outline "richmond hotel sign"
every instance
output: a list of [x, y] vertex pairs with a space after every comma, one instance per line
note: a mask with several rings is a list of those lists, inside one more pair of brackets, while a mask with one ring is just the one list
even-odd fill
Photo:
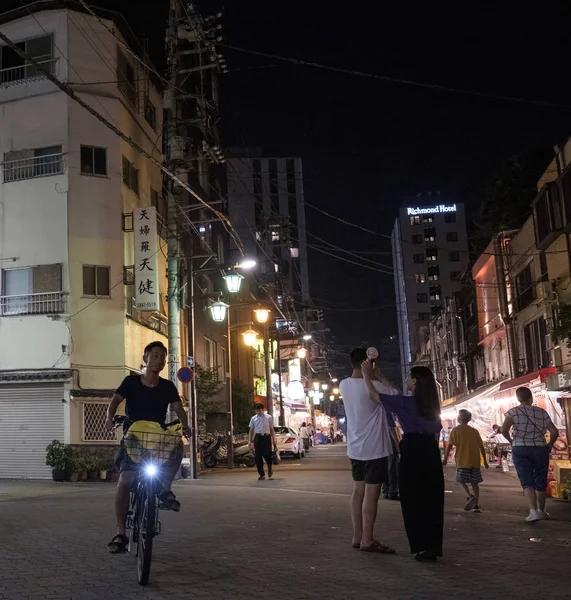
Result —
[[435, 214], [455, 212], [457, 211], [456, 204], [451, 205], [439, 205], [431, 207], [407, 207], [407, 215], [411, 216]]

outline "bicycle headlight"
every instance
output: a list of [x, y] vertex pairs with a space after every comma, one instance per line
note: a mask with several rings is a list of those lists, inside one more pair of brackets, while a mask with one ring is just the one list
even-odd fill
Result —
[[150, 464], [146, 465], [145, 470], [146, 475], [151, 476], [151, 477], [156, 475], [158, 471], [157, 466], [153, 464]]

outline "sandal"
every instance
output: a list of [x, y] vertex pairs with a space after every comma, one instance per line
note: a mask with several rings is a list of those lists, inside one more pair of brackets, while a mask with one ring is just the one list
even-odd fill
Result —
[[386, 545], [379, 542], [375, 540], [371, 545], [367, 546], [360, 546], [360, 550], [364, 552], [378, 553], [385, 554], [395, 554], [395, 550]]
[[159, 500], [161, 501], [160, 508], [164, 510], [171, 510], [175, 512], [180, 512], [181, 505], [172, 491], [163, 491], [159, 496]]
[[111, 554], [117, 554], [126, 552], [127, 548], [129, 544], [129, 539], [125, 535], [117, 534], [113, 538], [107, 546], [108, 550]]

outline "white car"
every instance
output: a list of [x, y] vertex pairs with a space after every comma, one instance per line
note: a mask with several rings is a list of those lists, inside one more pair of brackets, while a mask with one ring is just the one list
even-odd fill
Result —
[[275, 429], [277, 445], [280, 456], [291, 456], [296, 459], [304, 458], [305, 452], [303, 441], [297, 432], [292, 428], [288, 427], [276, 426]]

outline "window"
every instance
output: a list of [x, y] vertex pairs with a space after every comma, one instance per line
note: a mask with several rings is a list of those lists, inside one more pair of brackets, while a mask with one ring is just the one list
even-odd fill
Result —
[[436, 237], [436, 229], [432, 227], [430, 228], [425, 228], [424, 234], [424, 238], [425, 242], [434, 242]]
[[47, 147], [27, 150], [4, 152], [3, 171], [3, 181], [8, 182], [28, 179], [40, 177], [50, 176], [63, 173], [62, 146], [51, 146]]
[[451, 271], [450, 274], [450, 279], [453, 281], [458, 281], [461, 279], [461, 275], [462, 275], [461, 271]]
[[128, 159], [124, 155], [122, 158], [122, 173], [123, 183], [137, 195], [139, 195], [139, 170], [135, 168], [134, 164], [130, 163]]
[[279, 243], [280, 241], [280, 227], [278, 226], [272, 226], [271, 229], [271, 239], [272, 243]]
[[445, 223], [450, 223], [448, 224], [455, 223], [456, 223], [456, 214], [454, 213], [446, 213], [445, 216]]
[[429, 274], [428, 277], [428, 281], [432, 282], [436, 282], [440, 280], [440, 278], [438, 274]]
[[428, 295], [425, 293], [417, 293], [417, 302], [420, 303], [427, 303], [428, 301]]
[[544, 317], [536, 320], [524, 327], [524, 341], [527, 365], [528, 372], [533, 372], [545, 367], [549, 366], [549, 357], [546, 342], [546, 326]]
[[458, 252], [449, 252], [449, 261], [452, 262], [459, 262], [460, 260], [460, 253]]
[[535, 290], [535, 286], [532, 278], [531, 267], [531, 263], [518, 274], [516, 276], [515, 280], [517, 296], [517, 310], [520, 311], [531, 304], [535, 299], [536, 295]]
[[458, 240], [458, 233], [456, 232], [447, 232], [446, 237], [447, 242], [457, 242]]
[[426, 281], [426, 275], [423, 273], [419, 273], [415, 274], [415, 280], [417, 284], [424, 284]]
[[228, 370], [227, 365], [227, 351], [225, 347], [221, 347], [221, 359], [219, 379], [225, 384], [226, 384]]
[[107, 160], [106, 149], [102, 148], [87, 146], [81, 146], [80, 152], [81, 168], [81, 174], [104, 176], [107, 176]]
[[287, 186], [287, 190], [288, 194], [295, 196], [297, 192], [296, 187], [295, 167], [295, 163], [294, 159], [286, 159], [286, 168]]
[[105, 428], [107, 409], [107, 403], [83, 403], [83, 432], [82, 441], [103, 442], [116, 441], [117, 435], [115, 430], [109, 431]]
[[420, 313], [418, 313], [418, 321], [428, 321], [430, 318], [430, 313], [422, 312]]
[[[0, 85], [7, 84], [33, 78], [43, 78], [44, 76], [27, 60], [22, 59], [13, 49], [7, 46], [0, 47]], [[54, 74], [53, 40], [51, 34], [30, 39], [16, 44], [16, 46], [29, 56], [37, 61], [52, 74]]]
[[429, 249], [431, 250], [427, 250], [426, 255], [427, 260], [429, 263], [432, 262], [436, 262], [438, 259], [438, 251], [435, 249]]
[[436, 316], [440, 314], [442, 310], [442, 309], [441, 305], [434, 305], [432, 306], [431, 307], [431, 312], [432, 316]]
[[120, 48], [117, 46], [117, 73], [118, 87], [131, 106], [136, 107], [136, 98], [137, 94], [136, 89], [136, 80], [134, 68]]
[[269, 190], [271, 195], [275, 195], [279, 194], [278, 176], [277, 169], [277, 159], [271, 159], [268, 161], [269, 177]]
[[428, 216], [423, 216], [423, 223], [425, 224], [429, 224], [434, 222], [434, 217], [431, 215], [426, 215]]
[[420, 216], [416, 215], [417, 216], [410, 216], [410, 225], [414, 226], [415, 225], [419, 225], [421, 224], [421, 220]]
[[416, 234], [412, 236], [412, 243], [415, 244], [423, 244], [424, 240], [423, 236], [419, 234]]
[[[549, 245], [558, 234], [563, 225], [562, 204], [558, 185], [555, 183], [550, 183], [543, 187], [539, 196], [534, 203], [534, 209], [536, 240], [537, 244], [540, 249], [546, 249]], [[568, 193], [568, 181], [569, 177], [567, 173], [562, 179], [561, 184], [566, 196]], [[566, 209], [569, 210], [569, 199], [565, 198]], [[570, 216], [568, 212], [567, 218], [568, 222]]]
[[157, 131], [157, 110], [154, 104], [150, 100], [148, 96], [145, 96], [144, 103], [144, 118], [154, 131]]
[[414, 254], [413, 256], [413, 260], [415, 264], [423, 264], [424, 262], [424, 258], [425, 258], [423, 254]]
[[291, 248], [290, 249], [290, 254], [292, 258], [299, 258], [299, 248], [295, 248], [293, 247]]
[[205, 356], [204, 365], [206, 369], [214, 370], [218, 368], [217, 359], [217, 343], [214, 341], [204, 336], [204, 346]]
[[54, 314], [64, 312], [64, 308], [62, 288], [62, 267], [59, 263], [25, 268], [7, 269], [2, 272], [2, 294], [0, 298], [0, 315], [31, 314]]
[[441, 297], [441, 288], [438, 286], [434, 287], [430, 287], [430, 300], [433, 301], [440, 301]]
[[110, 267], [105, 266], [83, 265], [83, 295], [89, 297], [110, 297]]

